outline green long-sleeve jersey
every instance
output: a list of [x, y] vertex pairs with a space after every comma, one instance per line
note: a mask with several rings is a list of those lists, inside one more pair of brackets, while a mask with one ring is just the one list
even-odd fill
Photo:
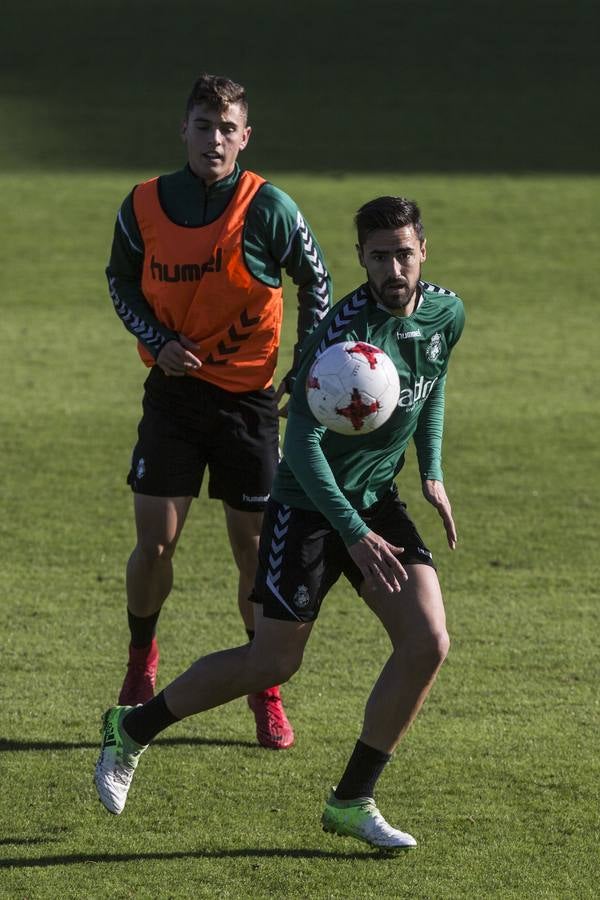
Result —
[[[395, 316], [376, 302], [366, 284], [337, 303], [304, 344], [301, 364], [290, 403], [282, 460], [271, 492], [275, 499], [290, 506], [321, 511], [349, 546], [369, 531], [359, 513], [384, 496], [402, 467], [409, 439], [414, 439], [422, 479], [442, 480], [441, 456], [446, 378], [450, 353], [462, 333], [464, 322], [463, 302], [453, 292], [426, 282], [419, 282], [420, 296], [414, 312], [408, 317]], [[306, 396], [306, 379], [314, 358], [329, 345], [344, 341], [363, 341], [379, 347], [393, 360], [399, 374], [401, 391], [397, 407], [388, 421], [370, 434], [346, 436], [335, 433], [320, 425], [310, 411]]]
[[[248, 210], [243, 235], [243, 252], [246, 265], [254, 277], [272, 287], [280, 287], [284, 269], [297, 287], [298, 309], [297, 336], [293, 368], [298, 366], [299, 348], [304, 338], [325, 315], [330, 307], [331, 283], [320, 247], [295, 202], [283, 191], [267, 182], [261, 188], [253, 199]], [[155, 358], [168, 340], [176, 339], [177, 335], [156, 317], [141, 288], [144, 253], [144, 245], [134, 211], [132, 191], [123, 202], [117, 216], [109, 264], [106, 271], [114, 307], [126, 328], [139, 339]], [[188, 165], [178, 171], [160, 177], [158, 183], [160, 202], [166, 214], [175, 224], [190, 227], [200, 227], [216, 220], [222, 214], [234, 195], [242, 169], [236, 164], [232, 174], [209, 186], [196, 177]]]

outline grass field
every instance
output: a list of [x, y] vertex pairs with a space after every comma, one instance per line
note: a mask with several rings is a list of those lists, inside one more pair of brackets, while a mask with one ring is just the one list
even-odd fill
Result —
[[[342, 583], [329, 596], [302, 666], [284, 693], [299, 739], [292, 751], [273, 755], [254, 746], [252, 718], [241, 700], [172, 728], [142, 760], [126, 811], [118, 820], [102, 811], [91, 785], [102, 711], [116, 696], [125, 662], [124, 565], [133, 541], [130, 497], [124, 481], [138, 417], [143, 373], [130, 338], [113, 314], [102, 276], [117, 205], [132, 183], [151, 172], [29, 173], [0, 177], [5, 206], [0, 247], [3, 401], [0, 409], [1, 491], [0, 642], [2, 646], [0, 773], [0, 896], [23, 898], [87, 897], [512, 898], [590, 898], [598, 896], [599, 783], [598, 738], [599, 625], [597, 528], [599, 407], [597, 402], [600, 268], [595, 230], [600, 180], [592, 177], [305, 176], [279, 173], [275, 180], [297, 198], [320, 238], [340, 297], [361, 278], [353, 253], [352, 214], [360, 203], [380, 193], [402, 193], [420, 200], [430, 240], [426, 277], [459, 291], [466, 303], [468, 324], [454, 359], [448, 386], [445, 473], [461, 536], [456, 554], [447, 552], [436, 514], [422, 502], [413, 458], [400, 478], [401, 490], [437, 557], [454, 645], [430, 700], [378, 786], [383, 814], [419, 839], [419, 850], [397, 859], [380, 858], [361, 845], [324, 835], [318, 826], [323, 797], [339, 775], [359, 730], [365, 696], [387, 653], [386, 641], [361, 604]], [[243, 640], [235, 606], [235, 580], [218, 503], [196, 503], [176, 557], [176, 587], [160, 622], [163, 685], [198, 655]], [[293, 340], [295, 297], [288, 291], [285, 345]]]

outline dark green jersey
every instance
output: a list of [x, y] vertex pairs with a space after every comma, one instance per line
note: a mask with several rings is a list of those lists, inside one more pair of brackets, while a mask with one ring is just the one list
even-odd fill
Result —
[[[445, 383], [450, 353], [462, 333], [464, 318], [463, 302], [452, 292], [425, 282], [420, 282], [420, 298], [412, 315], [408, 317], [395, 316], [375, 301], [367, 285], [362, 286], [335, 305], [305, 344], [300, 368], [290, 404], [284, 447], [284, 457], [277, 473], [272, 493], [275, 499], [290, 506], [320, 510], [348, 544], [352, 544], [368, 531], [357, 510], [366, 509], [383, 496], [402, 467], [408, 442], [414, 438], [422, 478], [442, 480], [441, 458]], [[315, 357], [329, 345], [344, 341], [363, 341], [379, 347], [393, 360], [399, 374], [401, 390], [398, 406], [388, 421], [374, 432], [362, 435], [339, 435], [319, 425], [308, 407], [305, 387], [308, 371]]]
[[[248, 210], [243, 237], [243, 249], [246, 265], [254, 277], [272, 287], [280, 287], [283, 269], [298, 287], [298, 342], [294, 353], [297, 366], [298, 349], [303, 339], [325, 315], [330, 306], [331, 283], [320, 248], [296, 204], [288, 195], [270, 183], [265, 183], [254, 197]], [[176, 339], [177, 335], [156, 318], [141, 289], [144, 245], [135, 215], [132, 191], [124, 201], [118, 213], [107, 276], [114, 306], [125, 327], [141, 341], [155, 358], [168, 340]], [[237, 163], [232, 174], [208, 187], [188, 167], [159, 178], [158, 187], [161, 205], [169, 218], [178, 225], [197, 227], [209, 224], [221, 216], [235, 192], [241, 172]]]

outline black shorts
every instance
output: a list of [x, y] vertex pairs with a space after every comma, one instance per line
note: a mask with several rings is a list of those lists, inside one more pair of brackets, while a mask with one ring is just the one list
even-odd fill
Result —
[[161, 497], [198, 496], [206, 467], [209, 472], [209, 497], [223, 500], [236, 510], [263, 511], [268, 500], [279, 457], [279, 421], [274, 388], [241, 393], [232, 393], [194, 377], [168, 377], [155, 365], [146, 380], [143, 402], [143, 416], [138, 427], [138, 441], [134, 449], [127, 482], [135, 493]]
[[[266, 509], [259, 549], [259, 562], [252, 600], [262, 605], [264, 615], [269, 618], [307, 622], [317, 619], [323, 598], [343, 573], [359, 594], [364, 577], [352, 559], [342, 539], [321, 513], [287, 506], [271, 499]], [[393, 545], [404, 547], [404, 552], [399, 558], [402, 564], [421, 564], [434, 567], [432, 555], [420, 536], [394, 486], [380, 501], [360, 514], [368, 527]]]

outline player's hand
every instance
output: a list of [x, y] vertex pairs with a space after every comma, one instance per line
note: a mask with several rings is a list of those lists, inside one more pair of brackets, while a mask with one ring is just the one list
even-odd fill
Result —
[[422, 488], [425, 499], [433, 505], [437, 510], [442, 520], [446, 533], [448, 545], [452, 550], [456, 548], [457, 538], [456, 527], [452, 515], [451, 506], [444, 487], [443, 483], [437, 480], [425, 479], [422, 483]]
[[395, 593], [401, 590], [403, 582], [407, 580], [407, 574], [397, 557], [405, 550], [389, 543], [376, 533], [369, 531], [366, 535], [348, 548], [349, 554], [360, 570], [364, 577], [367, 584], [371, 587], [381, 589], [388, 593]]
[[167, 376], [184, 376], [189, 370], [198, 370], [202, 365], [200, 359], [195, 355], [198, 351], [198, 345], [184, 336], [180, 335], [178, 340], [172, 340], [167, 342], [163, 347], [157, 357], [157, 363]]
[[[284, 378], [279, 385], [276, 390], [275, 395], [275, 401], [278, 405], [286, 393], [288, 393], [286, 379]], [[284, 405], [278, 409], [279, 416], [283, 418], [287, 418], [288, 410], [289, 400], [284, 403]]]

